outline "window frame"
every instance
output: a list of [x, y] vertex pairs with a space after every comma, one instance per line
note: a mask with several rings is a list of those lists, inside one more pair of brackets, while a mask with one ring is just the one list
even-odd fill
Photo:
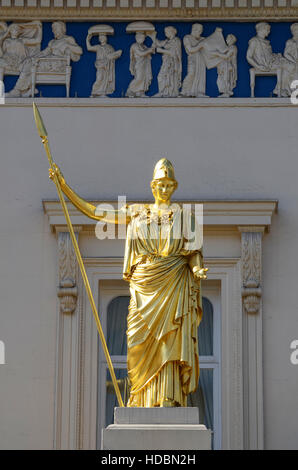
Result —
[[[220, 288], [220, 282], [209, 280], [203, 282], [202, 288], [203, 294], [211, 303], [213, 308], [213, 356], [200, 356], [200, 369], [208, 369], [213, 371], [213, 412], [214, 420], [213, 424], [214, 448], [217, 450], [221, 448], [221, 335]], [[105, 337], [107, 337], [107, 313], [110, 302], [114, 299], [120, 296], [129, 296], [129, 285], [123, 281], [100, 281], [98, 286], [99, 292], [99, 307], [100, 317]], [[106, 425], [106, 415], [105, 411], [106, 405], [106, 388], [105, 383], [108, 367], [105, 357], [101, 348], [99, 348], [98, 365], [98, 372], [99, 376], [98, 385], [98, 412], [97, 435], [101, 437], [101, 431]], [[113, 364], [114, 369], [126, 369], [127, 365], [126, 356], [111, 355], [111, 359]]]
[[[205, 266], [209, 268], [208, 275], [208, 280], [221, 281], [221, 315], [222, 319], [221, 340], [221, 381], [222, 401], [225, 405], [221, 411], [221, 449], [243, 450], [244, 446], [244, 436], [245, 426], [243, 408], [244, 410], [243, 377], [243, 321], [241, 291], [241, 257], [205, 257]], [[76, 371], [76, 379], [79, 383], [75, 425], [76, 437], [79, 448], [88, 449], [95, 449], [99, 447], [100, 438], [97, 419], [99, 378], [98, 369], [98, 334], [89, 301], [83, 283], [79, 279], [79, 293], [80, 297], [78, 322], [78, 328], [76, 335], [80, 349], [78, 353], [78, 360], [74, 366]], [[84, 262], [96, 305], [99, 305], [99, 280], [122, 280], [123, 257], [104, 257], [84, 257]]]

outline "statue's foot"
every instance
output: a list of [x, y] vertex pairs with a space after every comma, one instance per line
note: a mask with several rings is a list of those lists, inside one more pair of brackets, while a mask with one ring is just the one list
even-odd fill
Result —
[[289, 97], [290, 96], [287, 90], [281, 90], [281, 97]]
[[[26, 91], [21, 94], [22, 97], [32, 97], [31, 89], [30, 89]], [[34, 95], [38, 93], [38, 91], [35, 87], [34, 94]]]
[[183, 95], [177, 94], [167, 95], [158, 93], [154, 95], [151, 97], [156, 98], [178, 98], [180, 95], [180, 97]]
[[166, 399], [163, 399], [160, 406], [163, 407], [175, 407], [179, 406], [175, 400], [168, 398], [164, 398]]

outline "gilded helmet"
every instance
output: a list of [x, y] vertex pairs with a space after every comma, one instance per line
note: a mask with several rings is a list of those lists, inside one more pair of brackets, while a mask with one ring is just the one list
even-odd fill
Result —
[[174, 171], [174, 168], [172, 164], [168, 159], [164, 158], [162, 158], [156, 163], [153, 174], [153, 181], [161, 179], [166, 178], [170, 179], [176, 182]]

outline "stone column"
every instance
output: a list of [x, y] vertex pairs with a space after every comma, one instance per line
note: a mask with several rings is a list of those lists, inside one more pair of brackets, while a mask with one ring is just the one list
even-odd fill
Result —
[[244, 385], [244, 449], [263, 449], [264, 442], [263, 433], [264, 429], [263, 418], [263, 399], [262, 350], [262, 239], [265, 229], [264, 227], [254, 226], [242, 226], [238, 228], [241, 233], [241, 256], [242, 278], [242, 288], [241, 292], [242, 298], [243, 330], [243, 362], [245, 366], [243, 373]]
[[[76, 449], [80, 448], [81, 398], [81, 368], [77, 366], [80, 362], [82, 344], [81, 335], [82, 314], [79, 299], [79, 289], [78, 285], [79, 275], [79, 270], [69, 232], [66, 227], [56, 227], [58, 247], [58, 289], [57, 294], [59, 301], [57, 327], [57, 365], [56, 378], [55, 443], [54, 445], [56, 449]], [[80, 227], [73, 226], [77, 240], [80, 229]]]

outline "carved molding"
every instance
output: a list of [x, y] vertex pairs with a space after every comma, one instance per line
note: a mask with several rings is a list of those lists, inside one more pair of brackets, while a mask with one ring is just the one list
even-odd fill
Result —
[[[254, 98], [244, 97], [240, 98], [236, 97], [226, 98], [217, 97], [213, 98], [185, 98], [181, 97], [177, 98], [154, 98], [150, 97], [142, 98], [117, 98], [103, 97], [100, 99], [70, 97], [72, 98], [60, 97], [35, 97], [35, 101], [39, 108], [43, 107], [58, 108], [76, 108], [80, 107], [99, 108], [193, 108], [255, 108], [259, 107], [264, 108], [271, 107], [293, 108], [290, 98], [266, 97], [260, 97]], [[1, 108], [8, 107], [28, 107], [32, 108], [32, 98], [5, 98], [5, 104], [1, 104]]]
[[[231, 200], [227, 201], [223, 200], [181, 200], [176, 202], [190, 204], [203, 204], [204, 218], [204, 226], [212, 227], [231, 227], [236, 231], [238, 226], [262, 226], [269, 231], [273, 215], [277, 210], [278, 202], [275, 200], [241, 200]], [[43, 208], [48, 217], [49, 223], [53, 231], [58, 231], [61, 226], [65, 224], [65, 218], [59, 201], [47, 200], [43, 200]], [[96, 223], [97, 222], [83, 215], [73, 206], [71, 202], [67, 201], [66, 202], [72, 221], [76, 226], [80, 226], [82, 231], [94, 232]], [[127, 204], [134, 203], [144, 204], [151, 201], [139, 200], [132, 201], [127, 199]], [[103, 202], [109, 204], [117, 208], [117, 201], [107, 200]], [[102, 201], [88, 200], [97, 207]]]
[[262, 239], [265, 229], [264, 227], [238, 227], [241, 233], [242, 271], [242, 291], [243, 309], [248, 314], [258, 314], [260, 310], [260, 305], [262, 294], [261, 282], [262, 274], [261, 275], [262, 267]]
[[251, 450], [264, 448], [264, 429], [263, 406], [263, 374], [262, 365], [263, 361], [262, 328], [262, 238], [265, 230], [265, 226], [243, 226], [238, 228], [241, 233], [241, 240], [242, 294], [243, 316], [242, 315], [243, 327], [243, 359], [246, 366], [243, 372], [244, 396], [244, 448]]
[[[135, 1], [129, 0], [125, 2], [128, 6], [118, 6], [118, 2], [114, 1], [115, 7], [108, 6], [112, 3], [108, 0], [98, 7], [99, 2], [95, 0], [89, 2], [90, 6], [84, 7], [82, 1], [74, 0], [71, 7], [66, 1], [56, 2], [47, 2], [44, 0], [35, 0], [36, 6], [32, 7], [30, 3], [25, 6], [14, 6], [15, 2], [8, 0], [0, 0], [0, 19], [9, 20], [21, 20], [28, 19], [53, 20], [57, 19], [70, 20], [87, 20], [92, 18], [92, 21], [103, 21], [111, 19], [121, 19], [125, 20], [138, 19], [153, 19], [182, 20], [190, 19], [203, 20], [217, 20], [226, 19], [257, 20], [264, 19], [277, 21], [277, 19], [288, 20], [298, 19], [298, 6], [282, 6], [282, 2], [272, 1], [272, 6], [266, 8], [264, 0], [260, 0], [260, 7], [254, 7], [249, 6], [247, 1], [242, 2], [242, 6], [238, 6], [241, 2], [238, 0], [233, 1], [233, 7], [227, 7], [225, 0], [220, 0], [216, 2], [220, 6], [194, 7], [187, 7], [187, 0], [181, 0], [181, 6], [177, 8], [169, 6], [156, 6], [159, 2], [152, 1], [153, 7], [146, 6], [146, 0]], [[53, 6], [58, 3], [60, 3], [59, 6]], [[41, 6], [48, 4], [52, 6]], [[291, 1], [287, 4], [293, 4]]]
[[58, 234], [58, 252], [59, 274], [59, 284], [57, 294], [60, 301], [60, 311], [64, 314], [73, 314], [76, 308], [78, 295], [77, 282], [77, 263], [73, 246], [71, 241], [69, 232], [59, 231]]
[[[56, 227], [58, 255], [58, 273], [59, 283], [58, 292], [59, 304], [57, 314], [57, 352], [56, 375], [55, 408], [54, 435], [54, 449], [81, 449], [81, 404], [83, 391], [81, 384], [83, 377], [81, 362], [83, 343], [82, 333], [83, 329], [82, 306], [82, 283], [70, 236], [65, 226]], [[77, 238], [81, 227], [73, 226]]]

